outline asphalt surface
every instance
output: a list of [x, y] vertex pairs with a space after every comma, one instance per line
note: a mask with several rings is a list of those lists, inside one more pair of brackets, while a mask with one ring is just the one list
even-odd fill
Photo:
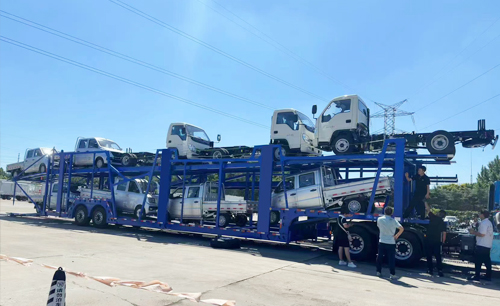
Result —
[[[338, 266], [338, 259], [331, 252], [316, 248], [278, 245], [245, 241], [239, 250], [210, 249], [208, 238], [196, 235], [174, 234], [157, 231], [114, 226], [103, 229], [76, 226], [70, 220], [39, 218], [9, 217], [6, 212], [33, 212], [32, 205], [25, 202], [17, 202], [13, 207], [11, 201], [1, 200], [0, 205], [0, 253], [9, 256], [33, 259], [35, 264], [27, 267], [11, 261], [0, 261], [0, 305], [45, 305], [54, 271], [37, 264], [44, 264], [64, 267], [68, 270], [82, 272], [92, 276], [104, 276], [143, 281], [159, 280], [167, 283], [177, 292], [202, 292], [202, 299], [220, 299], [235, 300], [237, 305], [457, 305], [500, 305], [500, 271], [496, 268], [493, 282], [469, 282], [465, 279], [473, 266], [465, 264], [447, 264], [444, 278], [431, 277], [422, 273], [425, 269], [425, 262], [412, 269], [398, 269], [399, 281], [394, 282], [376, 277], [374, 263], [359, 263], [356, 269]], [[67, 275], [67, 305], [197, 305], [194, 302], [174, 296], [119, 286], [109, 287], [93, 280]], [[385, 267], [383, 271], [387, 277], [389, 272]]]

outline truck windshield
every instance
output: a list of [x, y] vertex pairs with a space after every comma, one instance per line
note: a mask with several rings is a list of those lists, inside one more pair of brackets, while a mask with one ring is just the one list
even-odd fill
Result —
[[297, 112], [299, 118], [306, 128], [309, 131], [314, 133], [315, 129], [313, 122], [305, 115], [303, 113]]
[[101, 139], [97, 141], [101, 147], [112, 149], [119, 150], [123, 150], [114, 142], [109, 140]]
[[210, 141], [209, 137], [207, 135], [204, 130], [196, 127], [187, 125], [186, 127], [187, 131], [187, 134], [192, 137], [198, 138], [206, 141]]
[[[346, 113], [350, 112], [351, 108], [351, 99], [343, 99], [345, 100], [341, 100], [333, 101], [327, 108], [327, 110], [323, 113], [322, 118], [322, 122], [327, 122], [331, 120], [334, 116], [340, 113]], [[334, 106], [335, 104], [335, 109], [331, 109], [333, 104]]]

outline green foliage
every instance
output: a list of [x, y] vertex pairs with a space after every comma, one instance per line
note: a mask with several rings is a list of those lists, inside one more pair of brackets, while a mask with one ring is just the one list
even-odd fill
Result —
[[11, 179], [11, 175], [3, 170], [4, 169], [0, 167], [0, 179]]
[[500, 181], [500, 160], [499, 156], [496, 156], [493, 161], [489, 162], [486, 168], [484, 165], [477, 177], [477, 181], [478, 185], [482, 188], [488, 188], [492, 183], [496, 181]]
[[449, 185], [439, 186], [431, 190], [431, 198], [427, 202], [434, 207], [440, 209], [462, 211], [477, 211], [487, 207], [488, 199], [488, 189], [482, 188], [477, 184], [451, 184]]

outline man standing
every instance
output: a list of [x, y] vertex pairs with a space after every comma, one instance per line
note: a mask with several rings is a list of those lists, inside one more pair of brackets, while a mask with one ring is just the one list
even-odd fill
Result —
[[[402, 233], [403, 233], [404, 229], [399, 222], [392, 217], [393, 211], [392, 207], [386, 207], [384, 210], [384, 216], [377, 218], [377, 225], [379, 229], [380, 235], [379, 242], [378, 253], [376, 261], [376, 266], [377, 276], [382, 277], [381, 271], [384, 255], [387, 256], [390, 270], [390, 280], [396, 280], [395, 271], [395, 252], [396, 250], [395, 245], [396, 241]], [[397, 234], [395, 234], [397, 228], [399, 230]]]
[[[338, 218], [338, 222], [334, 237], [335, 242], [338, 247], [339, 265], [346, 265], [351, 268], [356, 268], [356, 265], [352, 261], [350, 257], [350, 253], [349, 234], [348, 229], [350, 225], [344, 216], [340, 215]], [[344, 252], [346, 257], [347, 262], [343, 260]]]
[[414, 194], [412, 199], [409, 205], [403, 214], [403, 218], [408, 218], [415, 208], [417, 212], [417, 216], [421, 219], [425, 219], [425, 211], [424, 200], [430, 198], [430, 181], [429, 177], [425, 174], [426, 170], [426, 166], [420, 166], [418, 169], [417, 174], [411, 178], [409, 177], [408, 173], [405, 173], [406, 178], [409, 183], [413, 180], [416, 182], [416, 186]]
[[486, 274], [484, 279], [491, 282], [492, 270], [491, 258], [490, 252], [492, 247], [493, 241], [493, 226], [489, 219], [489, 211], [486, 210], [481, 212], [479, 216], [481, 220], [478, 230], [470, 229], [469, 231], [471, 234], [476, 236], [475, 261], [475, 275], [468, 280], [480, 280], [480, 273], [482, 264], [484, 263], [486, 267]]
[[425, 240], [427, 259], [428, 270], [428, 274], [433, 275], [433, 255], [436, 259], [436, 264], [438, 271], [438, 276], [443, 277], [442, 259], [441, 252], [442, 243], [444, 243], [446, 239], [446, 225], [443, 219], [444, 219], [447, 213], [443, 210], [439, 211], [438, 215], [435, 215], [431, 210], [429, 205], [425, 202], [426, 211], [428, 212], [429, 220], [429, 226], [428, 224]]

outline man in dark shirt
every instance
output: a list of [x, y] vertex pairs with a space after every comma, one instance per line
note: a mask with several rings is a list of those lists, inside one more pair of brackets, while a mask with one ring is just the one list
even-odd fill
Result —
[[425, 241], [427, 257], [428, 272], [432, 277], [433, 273], [433, 255], [436, 259], [436, 264], [438, 271], [438, 275], [443, 278], [442, 260], [441, 251], [442, 243], [444, 243], [446, 239], [446, 224], [443, 219], [445, 218], [446, 214], [445, 210], [440, 210], [437, 216], [430, 210], [430, 206], [425, 202], [425, 207], [429, 217], [429, 223], [426, 234]]
[[430, 181], [429, 177], [425, 174], [426, 168], [425, 166], [420, 166], [416, 175], [411, 178], [409, 177], [408, 173], [404, 173], [408, 182], [415, 181], [416, 185], [415, 191], [413, 197], [403, 215], [403, 218], [408, 218], [415, 208], [420, 219], [425, 219], [425, 211], [424, 200], [430, 198]]

